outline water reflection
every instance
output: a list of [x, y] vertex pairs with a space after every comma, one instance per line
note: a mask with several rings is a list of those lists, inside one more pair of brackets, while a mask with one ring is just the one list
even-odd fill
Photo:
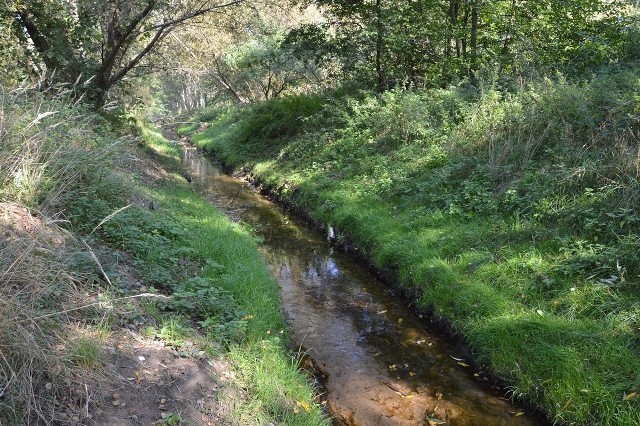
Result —
[[390, 296], [383, 285], [343, 253], [333, 251], [326, 239], [254, 192], [243, 183], [227, 176], [193, 150], [186, 150], [184, 162], [193, 176], [193, 181], [214, 204], [234, 219], [248, 222], [264, 240], [261, 251], [281, 287], [287, 321], [294, 339], [310, 351], [310, 355], [327, 374], [327, 403], [340, 424], [375, 425], [421, 425], [439, 419], [450, 425], [532, 425], [536, 423], [525, 415], [514, 416], [519, 410], [488, 391], [481, 378], [458, 361], [462, 356], [454, 346], [432, 332], [399, 301]]

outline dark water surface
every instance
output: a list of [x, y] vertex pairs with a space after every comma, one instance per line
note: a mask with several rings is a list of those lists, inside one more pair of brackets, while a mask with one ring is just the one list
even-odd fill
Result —
[[264, 240], [260, 250], [281, 287], [287, 323], [294, 341], [308, 350], [309, 355], [326, 374], [327, 406], [339, 425], [424, 425], [435, 424], [481, 426], [502, 425], [534, 425], [540, 423], [490, 390], [482, 374], [473, 370], [455, 345], [433, 332], [378, 280], [346, 254], [333, 250], [323, 236], [257, 193], [246, 183], [228, 176], [196, 150], [187, 147], [184, 154], [184, 163], [197, 186], [205, 197], [234, 220], [249, 223]]

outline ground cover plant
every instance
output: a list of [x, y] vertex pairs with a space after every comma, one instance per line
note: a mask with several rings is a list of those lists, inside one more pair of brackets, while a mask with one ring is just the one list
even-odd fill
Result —
[[[0, 111], [0, 424], [107, 424], [115, 414], [150, 424], [187, 424], [204, 419], [187, 416], [186, 403], [168, 408], [180, 398], [158, 404], [156, 393], [147, 403], [150, 412], [132, 415], [133, 401], [143, 392], [130, 385], [145, 380], [132, 371], [119, 370], [127, 365], [140, 366], [139, 355], [141, 341], [154, 354], [168, 354], [171, 368], [186, 359], [192, 365], [225, 364], [215, 372], [232, 377], [226, 382], [215, 381], [210, 370], [200, 368], [210, 387], [219, 389], [205, 413], [230, 424], [261, 424], [276, 423], [310, 425], [328, 423], [305, 377], [299, 372], [295, 356], [284, 349], [286, 338], [277, 287], [257, 252], [255, 241], [247, 230], [225, 218], [190, 187], [180, 167], [180, 150], [157, 133], [133, 128], [129, 122], [110, 121], [77, 103], [66, 86], [17, 89], [4, 93]], [[169, 382], [158, 391], [173, 391]], [[120, 377], [126, 384], [115, 393]]]
[[192, 137], [194, 144], [211, 151], [229, 166], [250, 173], [318, 221], [336, 228], [339, 237], [355, 241], [377, 267], [391, 270], [418, 307], [444, 319], [467, 342], [478, 359], [509, 384], [511, 394], [540, 406], [554, 422], [570, 424], [640, 424], [639, 300], [640, 264], [638, 137], [640, 129], [640, 74], [621, 67], [602, 70], [583, 81], [568, 81], [560, 76], [507, 86], [495, 79], [485, 77], [475, 84], [425, 91], [393, 90], [380, 94], [368, 93], [290, 97], [246, 107], [207, 111], [208, 129]]

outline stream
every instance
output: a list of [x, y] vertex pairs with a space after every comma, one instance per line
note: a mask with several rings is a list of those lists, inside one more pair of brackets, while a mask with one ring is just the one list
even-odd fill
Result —
[[183, 160], [193, 183], [208, 200], [234, 220], [248, 223], [263, 241], [259, 249], [281, 287], [285, 315], [290, 334], [297, 345], [306, 349], [309, 356], [326, 377], [324, 384], [327, 408], [336, 425], [454, 425], [477, 426], [505, 425], [516, 426], [545, 424], [512, 404], [490, 386], [482, 373], [474, 370], [461, 347], [430, 328], [427, 323], [412, 312], [398, 296], [349, 255], [332, 248], [326, 237], [256, 192], [248, 183], [229, 176], [195, 149], [185, 148]]

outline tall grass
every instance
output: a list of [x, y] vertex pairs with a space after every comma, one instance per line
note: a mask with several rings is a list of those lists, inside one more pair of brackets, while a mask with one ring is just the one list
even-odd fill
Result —
[[263, 122], [268, 132], [257, 131], [261, 117], [279, 117], [277, 102], [214, 115], [207, 131], [192, 138], [197, 145], [214, 151], [222, 160], [238, 168], [250, 168], [259, 179], [316, 218], [356, 242], [376, 266], [396, 271], [398, 280], [420, 307], [449, 322], [467, 341], [478, 358], [512, 386], [512, 393], [542, 407], [557, 422], [584, 424], [640, 424], [640, 401], [634, 392], [640, 385], [637, 330], [640, 326], [637, 306], [640, 269], [639, 159], [640, 121], [640, 73], [621, 68], [602, 71], [583, 81], [568, 81], [560, 76], [519, 85], [516, 89], [504, 90], [494, 81], [483, 82], [477, 87], [463, 86], [427, 91], [392, 91], [379, 95], [363, 93], [356, 96], [327, 97], [315, 110], [300, 109], [295, 133], [284, 123], [285, 138], [278, 138], [277, 119]]
[[[101, 119], [78, 105], [69, 96], [69, 91], [64, 86], [45, 90], [33, 88], [0, 89], [0, 188], [0, 424], [51, 424], [76, 416], [79, 422], [89, 414], [84, 408], [91, 398], [97, 377], [94, 363], [88, 364], [87, 351], [96, 351], [98, 346], [77, 339], [77, 333], [92, 317], [93, 309], [68, 311], [69, 306], [81, 306], [86, 303], [88, 294], [95, 295], [102, 286], [101, 277], [88, 268], [78, 273], [78, 261], [86, 256], [85, 248], [67, 231], [60, 226], [65, 222], [54, 215], [62, 213], [66, 202], [95, 183], [94, 179], [105, 172], [104, 163], [113, 150], [96, 129], [100, 128]], [[82, 360], [73, 354], [83, 354]]]

